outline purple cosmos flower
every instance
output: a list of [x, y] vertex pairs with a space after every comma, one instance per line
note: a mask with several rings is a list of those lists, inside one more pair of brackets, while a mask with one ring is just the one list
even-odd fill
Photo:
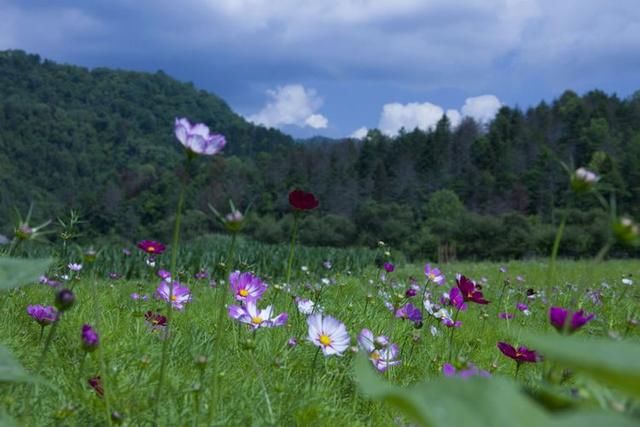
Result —
[[139, 294], [135, 292], [131, 294], [130, 297], [133, 300], [140, 300], [145, 301], [149, 298], [148, 297], [146, 294], [142, 295]]
[[482, 292], [476, 289], [475, 283], [470, 280], [463, 275], [459, 275], [456, 279], [457, 285], [461, 292], [465, 302], [468, 301], [474, 302], [480, 304], [487, 304], [490, 302], [484, 298]]
[[39, 279], [39, 283], [49, 286], [53, 287], [57, 287], [60, 286], [61, 283], [55, 280], [51, 279], [46, 276], [42, 275]]
[[194, 278], [198, 280], [203, 280], [208, 278], [208, 273], [206, 270], [202, 270], [194, 274]]
[[432, 268], [430, 264], [426, 264], [424, 270], [426, 276], [428, 281], [435, 283], [440, 286], [444, 285], [445, 281], [445, 277], [438, 268]]
[[171, 274], [169, 271], [162, 269], [161, 269], [155, 274], [164, 281], [171, 281]]
[[368, 353], [369, 359], [377, 370], [381, 372], [386, 371], [389, 367], [400, 364], [399, 355], [399, 347], [395, 344], [391, 344], [386, 336], [374, 337], [373, 333], [367, 329], [363, 329], [358, 336], [357, 340], [360, 348]]
[[467, 304], [463, 301], [465, 301], [461, 291], [458, 287], [453, 287], [448, 294], [443, 294], [443, 299], [445, 303], [454, 307], [460, 311], [465, 311], [467, 308]]
[[322, 263], [322, 264], [325, 269], [330, 270], [332, 267], [332, 262], [329, 260], [327, 260]]
[[88, 324], [84, 324], [82, 327], [81, 337], [83, 349], [87, 352], [92, 352], [98, 347], [99, 343], [99, 337], [97, 332]]
[[[159, 298], [171, 303], [172, 307], [178, 310], [182, 310], [185, 304], [191, 301], [191, 296], [189, 288], [176, 281], [170, 284], [169, 282], [163, 281], [156, 290], [156, 296]], [[172, 287], [174, 291], [170, 291]]]
[[116, 281], [114, 280], [118, 280], [122, 277], [121, 276], [119, 273], [115, 272], [110, 272], [108, 275], [110, 279]]
[[226, 140], [223, 135], [211, 133], [208, 127], [204, 124], [200, 123], [193, 125], [185, 118], [176, 118], [174, 126], [175, 136], [186, 149], [195, 154], [214, 155], [221, 151], [226, 144]]
[[405, 291], [405, 295], [407, 298], [411, 298], [417, 295], [417, 291], [414, 287], [410, 287]]
[[499, 318], [505, 320], [510, 320], [514, 318], [514, 314], [512, 313], [502, 312], [498, 314], [498, 316]]
[[298, 341], [295, 337], [291, 337], [287, 342], [287, 345], [292, 348], [298, 345]]
[[420, 322], [423, 320], [422, 316], [422, 312], [411, 303], [408, 303], [396, 310], [395, 317], [405, 319], [412, 321], [416, 323]]
[[453, 319], [452, 319], [448, 317], [443, 317], [441, 321], [443, 325], [444, 325], [447, 327], [452, 328], [450, 327], [458, 328], [462, 326], [462, 321], [455, 321], [454, 323]]
[[528, 310], [528, 305], [522, 303], [518, 303], [516, 306], [517, 310], [524, 312]]
[[503, 266], [502, 265], [499, 269], [499, 270], [501, 273], [505, 273], [507, 272], [507, 268]]
[[82, 264], [76, 263], [72, 263], [68, 264], [69, 271], [70, 270], [74, 272], [78, 272], [82, 270]]
[[127, 248], [123, 248], [122, 251], [123, 255], [127, 256], [131, 256], [131, 250]]
[[350, 342], [350, 338], [344, 324], [331, 316], [326, 316], [318, 313], [312, 315], [307, 318], [308, 330], [308, 337], [311, 342], [320, 348], [325, 356], [336, 355], [341, 355], [344, 351], [348, 349]]
[[165, 245], [159, 242], [151, 240], [141, 240], [137, 245], [138, 248], [151, 255], [159, 255], [163, 253], [166, 249]]
[[55, 301], [55, 305], [58, 310], [62, 312], [67, 310], [71, 308], [75, 301], [75, 295], [71, 290], [67, 289], [63, 289], [56, 293]]
[[542, 358], [537, 354], [535, 350], [531, 350], [521, 345], [518, 349], [507, 343], [503, 342], [498, 342], [497, 345], [498, 349], [506, 356], [514, 360], [519, 364], [525, 362], [535, 363]]
[[53, 306], [31, 305], [27, 306], [27, 314], [32, 317], [35, 321], [43, 327], [53, 323], [57, 320], [58, 312]]
[[388, 273], [390, 273], [394, 271], [395, 269], [395, 265], [389, 262], [385, 262], [383, 265], [384, 270]]
[[284, 325], [288, 319], [288, 314], [284, 312], [272, 318], [272, 306], [268, 306], [263, 310], [258, 310], [255, 300], [249, 300], [245, 306], [230, 305], [228, 308], [229, 317], [249, 325], [254, 329], [280, 326]]
[[475, 376], [489, 377], [492, 375], [488, 372], [483, 370], [478, 369], [475, 365], [469, 364], [466, 369], [460, 370], [459, 371], [452, 365], [446, 362], [443, 366], [442, 371], [443, 375], [447, 377], [452, 377], [456, 376], [462, 378], [467, 378]]
[[[572, 333], [583, 326], [594, 318], [596, 314], [585, 315], [584, 310], [581, 310], [577, 312], [572, 312], [561, 307], [552, 306], [549, 311], [549, 318], [551, 323], [559, 332], [563, 332], [566, 326], [569, 333]], [[567, 326], [567, 324], [567, 320], [570, 316], [571, 320]]]
[[231, 273], [229, 277], [230, 286], [233, 294], [236, 300], [246, 302], [253, 300], [256, 301], [260, 299], [267, 288], [267, 285], [258, 277], [248, 272], [243, 273], [236, 271]]

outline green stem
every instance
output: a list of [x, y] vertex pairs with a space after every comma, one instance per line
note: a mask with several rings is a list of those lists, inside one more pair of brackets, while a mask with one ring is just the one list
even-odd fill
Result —
[[290, 244], [290, 248], [287, 266], [286, 279], [285, 284], [289, 285], [294, 254], [295, 245], [297, 236], [298, 222], [298, 217], [299, 215], [297, 211], [294, 211], [294, 222], [293, 227]]
[[553, 280], [555, 273], [555, 268], [557, 256], [559, 249], [561, 240], [564, 230], [568, 215], [569, 210], [567, 206], [563, 213], [562, 219], [557, 231], [552, 250], [549, 268], [547, 276], [547, 285]]
[[[98, 350], [99, 364], [100, 362], [101, 377], [104, 391], [103, 395], [105, 403], [105, 414], [108, 426], [112, 425], [111, 417], [110, 402], [109, 398], [110, 392], [108, 385], [106, 362], [104, 356], [104, 340]], [[99, 326], [100, 322], [100, 310], [98, 304], [94, 301], [95, 329], [100, 330]], [[94, 295], [99, 295], [98, 293], [95, 272], [92, 270], [92, 286]]]
[[163, 341], [161, 362], [159, 379], [155, 395], [155, 399], [156, 403], [154, 413], [154, 419], [157, 423], [159, 409], [162, 401], [161, 396], [166, 369], [169, 344], [172, 336], [170, 332], [172, 325], [171, 319], [173, 310], [172, 301], [174, 284], [177, 279], [177, 258], [181, 219], [186, 189], [186, 178], [182, 182], [177, 208], [172, 243], [172, 252], [170, 270], [171, 274], [171, 278], [169, 298], [167, 302], [167, 323], [165, 331], [165, 338]]
[[456, 330], [455, 324], [457, 320], [460, 311], [460, 307], [458, 307], [454, 315], [453, 321], [453, 325], [451, 326], [451, 330], [449, 340], [449, 353], [448, 360], [451, 364], [453, 353], [453, 339], [455, 328]]
[[315, 377], [315, 368], [318, 356], [321, 350], [321, 349], [319, 346], [315, 354], [311, 365], [310, 382], [310, 390], [313, 390]]

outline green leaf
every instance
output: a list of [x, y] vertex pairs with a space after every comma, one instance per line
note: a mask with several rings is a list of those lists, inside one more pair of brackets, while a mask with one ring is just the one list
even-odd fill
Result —
[[640, 398], [640, 345], [624, 341], [613, 341], [601, 338], [587, 338], [575, 336], [545, 335], [538, 335], [523, 333], [523, 341], [538, 351], [549, 360], [554, 361], [574, 370], [588, 375], [597, 380]]
[[544, 410], [524, 395], [516, 384], [504, 378], [489, 378], [475, 377], [466, 379], [441, 377], [415, 386], [403, 388], [389, 384], [381, 379], [373, 370], [365, 358], [359, 357], [355, 363], [356, 376], [363, 393], [377, 400], [384, 400], [424, 426], [466, 426], [489, 427], [513, 425], [534, 427], [550, 424], [551, 418]]
[[17, 420], [14, 419], [14, 418], [7, 414], [0, 412], [0, 427], [19, 427], [20, 425]]
[[38, 378], [27, 373], [20, 363], [6, 347], [0, 344], [0, 383], [5, 382], [42, 382]]
[[53, 261], [50, 259], [24, 259], [18, 258], [0, 257], [0, 290], [12, 289], [37, 280], [39, 276], [45, 273]]
[[513, 426], [583, 427], [589, 425], [625, 427], [637, 426], [637, 421], [616, 413], [589, 411], [563, 411], [556, 415], [548, 412], [527, 396], [518, 384], [509, 379], [497, 377], [489, 378], [475, 377], [463, 379], [442, 377], [433, 379], [428, 382], [405, 388], [387, 383], [374, 371], [365, 357], [359, 356], [355, 362], [355, 375], [361, 392], [373, 399], [385, 401], [425, 427], [471, 426], [478, 427]]

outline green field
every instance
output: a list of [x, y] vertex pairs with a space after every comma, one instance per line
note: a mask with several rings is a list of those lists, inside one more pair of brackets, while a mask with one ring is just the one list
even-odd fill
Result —
[[[560, 261], [551, 276], [547, 262], [457, 263], [440, 266], [446, 277], [446, 286], [428, 285], [434, 300], [455, 285], [455, 273], [461, 273], [481, 283], [483, 294], [492, 303], [482, 306], [470, 303], [467, 310], [458, 314], [463, 326], [453, 331], [427, 315], [420, 329], [411, 322], [393, 317], [378, 294], [379, 288], [403, 294], [412, 276], [423, 287], [426, 281], [422, 265], [400, 265], [382, 281], [381, 270], [372, 266], [356, 273], [334, 266], [328, 270], [319, 265], [309, 265], [306, 272], [296, 266], [290, 292], [275, 289], [281, 281], [271, 281], [260, 305], [273, 304], [275, 313], [289, 312], [289, 322], [283, 327], [257, 329], [255, 333], [226, 315], [218, 325], [219, 306], [223, 288], [227, 304], [232, 300], [226, 286], [211, 287], [208, 280], [195, 280], [190, 273], [181, 281], [191, 289], [192, 300], [183, 311], [172, 312], [169, 346], [169, 361], [157, 419], [161, 425], [387, 425], [410, 423], [410, 419], [386, 404], [366, 399], [357, 389], [353, 373], [354, 352], [348, 349], [343, 356], [324, 357], [307, 339], [306, 317], [296, 311], [293, 295], [320, 301], [323, 311], [345, 323], [355, 349], [357, 333], [365, 327], [399, 345], [401, 363], [380, 375], [393, 384], [407, 385], [442, 376], [442, 367], [452, 353], [452, 364], [460, 368], [470, 362], [495, 376], [513, 377], [515, 364], [495, 347], [498, 340], [520, 345], [519, 330], [556, 333], [548, 321], [549, 306], [556, 305], [596, 314], [576, 335], [594, 335], [638, 343], [638, 284], [625, 285], [622, 278], [640, 278], [640, 264], [635, 260], [595, 263], [588, 261]], [[72, 283], [77, 303], [61, 318], [40, 373], [46, 384], [0, 385], [0, 401], [5, 410], [24, 425], [107, 425], [105, 403], [120, 415], [125, 425], [153, 425], [163, 340], [145, 324], [144, 313], [151, 310], [167, 314], [166, 303], [152, 297], [159, 281], [151, 272], [142, 279], [109, 280], [86, 269]], [[0, 314], [0, 338], [30, 372], [36, 372], [50, 325], [40, 339], [40, 327], [25, 313], [29, 304], [53, 304], [53, 289], [40, 283], [3, 293]], [[604, 399], [600, 387], [578, 375], [559, 379], [560, 394], [608, 410], [618, 398]], [[553, 365], [546, 362], [523, 364], [516, 379], [523, 385], [537, 385]], [[101, 338], [98, 350], [85, 356], [79, 334], [84, 323], [95, 325]], [[106, 395], [101, 398], [86, 382], [100, 374]], [[515, 309], [516, 303], [528, 303], [530, 316]], [[148, 301], [131, 300], [130, 293], [149, 294]], [[498, 318], [500, 311], [516, 315], [510, 321]], [[269, 277], [267, 266], [255, 268], [258, 275]], [[527, 289], [536, 290], [537, 299], [527, 299]], [[420, 294], [408, 300], [420, 308]], [[286, 343], [294, 336], [299, 344], [293, 347]], [[221, 327], [222, 333], [217, 344], [214, 337]], [[208, 363], [195, 363], [203, 355]], [[101, 370], [100, 356], [107, 369]], [[323, 284], [323, 277], [335, 283]], [[624, 407], [632, 413], [638, 407]], [[599, 291], [599, 302], [592, 292]]]

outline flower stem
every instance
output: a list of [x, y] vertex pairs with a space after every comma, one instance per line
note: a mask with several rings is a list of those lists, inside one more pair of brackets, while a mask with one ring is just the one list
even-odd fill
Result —
[[455, 328], [456, 330], [455, 324], [457, 320], [460, 311], [460, 307], [458, 307], [454, 315], [453, 321], [453, 325], [451, 326], [451, 330], [449, 340], [449, 354], [448, 359], [450, 363], [452, 361], [453, 351], [453, 339]]
[[315, 368], [318, 356], [321, 350], [321, 349], [319, 346], [315, 354], [311, 365], [310, 382], [310, 390], [313, 390], [315, 377]]
[[[109, 395], [110, 391], [107, 382], [107, 369], [104, 354], [104, 341], [98, 350], [98, 356], [102, 375], [101, 376], [103, 387], [103, 395], [105, 403], [105, 414], [107, 421], [107, 425], [111, 426], [112, 424]], [[94, 302], [95, 326], [99, 331], [100, 309], [98, 304]], [[97, 283], [95, 275], [95, 271], [92, 271], [92, 286], [94, 295], [98, 295]]]
[[[186, 179], [183, 178], [180, 193], [176, 213], [172, 244], [172, 251], [170, 271], [171, 273], [171, 281], [168, 301], [167, 302], [167, 319], [165, 333], [166, 335], [163, 341], [161, 361], [160, 371], [158, 383], [155, 395], [155, 401], [154, 420], [157, 422], [158, 415], [161, 402], [161, 395], [166, 369], [169, 344], [171, 337], [170, 329], [172, 326], [171, 320], [173, 308], [172, 307], [172, 300], [174, 288], [174, 284], [177, 279], [177, 258], [181, 219], [186, 189]], [[187, 157], [187, 166], [190, 159]]]
[[298, 212], [294, 210], [294, 222], [293, 227], [290, 244], [290, 248], [287, 266], [286, 277], [285, 284], [289, 285], [294, 254], [295, 245], [296, 243], [298, 224]]

